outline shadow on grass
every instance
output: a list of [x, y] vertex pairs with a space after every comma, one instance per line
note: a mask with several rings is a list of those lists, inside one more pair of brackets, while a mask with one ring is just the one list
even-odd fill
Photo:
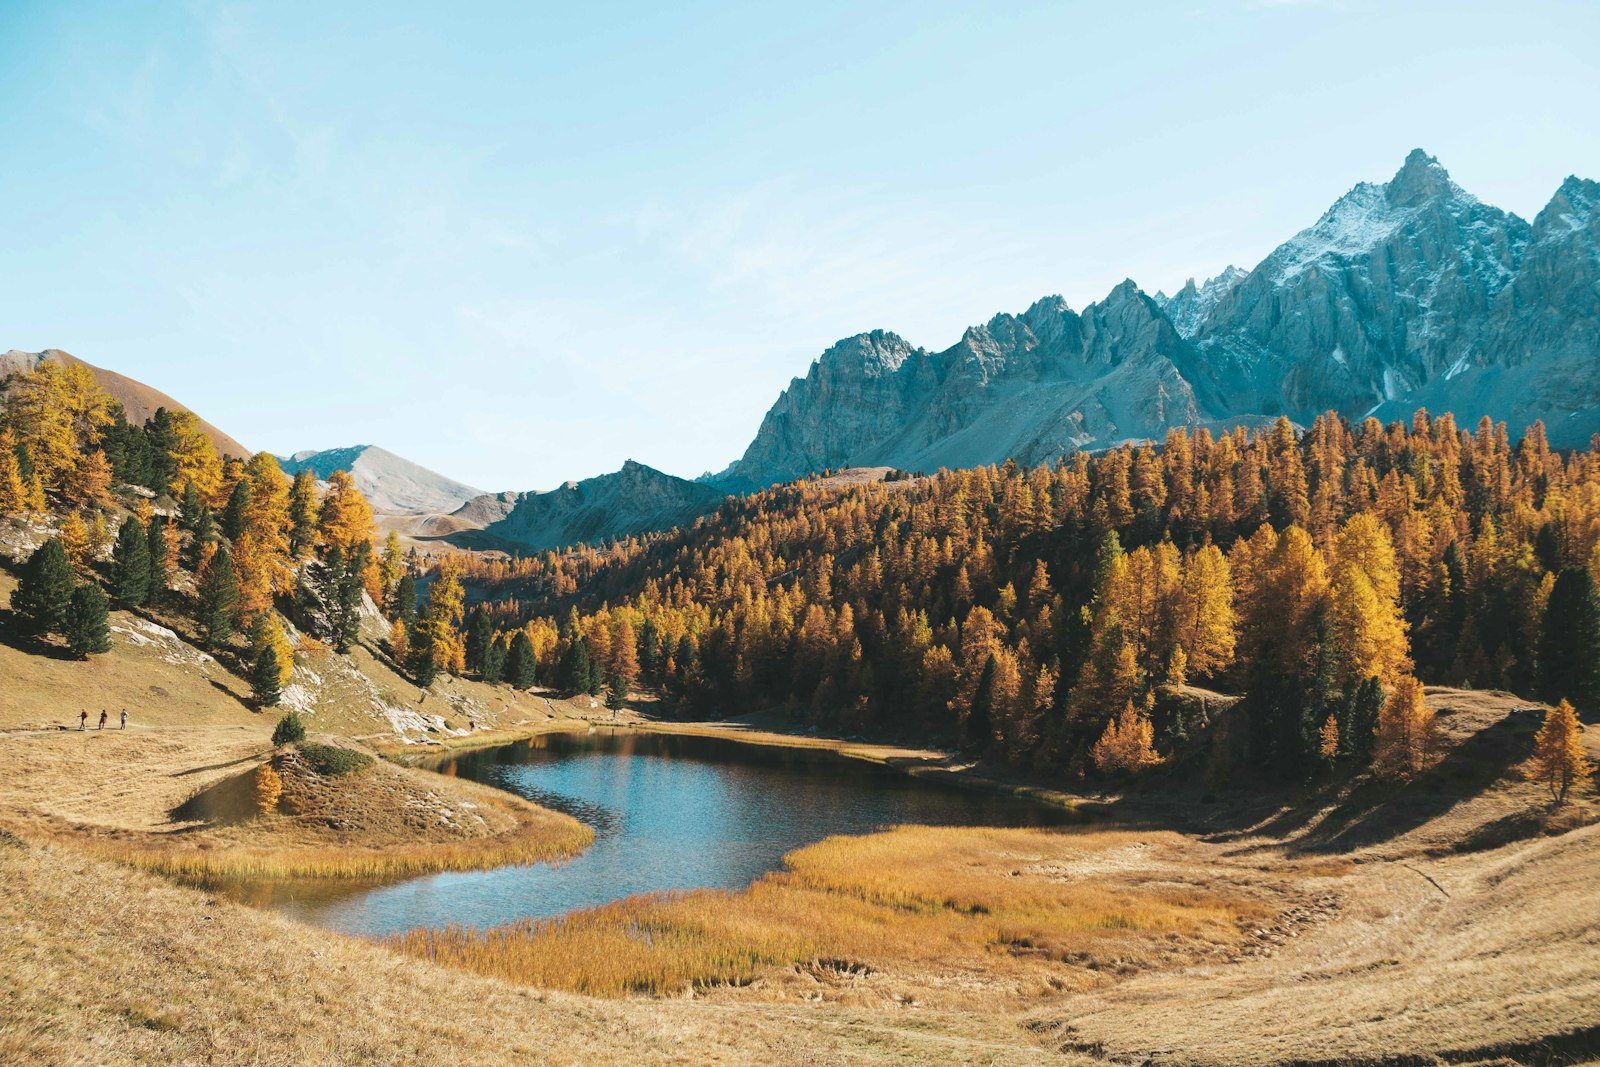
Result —
[[[254, 772], [249, 772], [226, 778], [202, 790], [169, 811], [170, 819], [179, 822], [201, 822], [216, 825], [230, 825], [246, 822], [257, 813]], [[246, 762], [258, 758], [251, 756], [235, 762]], [[221, 763], [218, 767], [230, 765]]]
[[23, 618], [13, 611], [6, 609], [0, 611], [0, 642], [30, 655], [36, 655], [55, 660], [80, 662], [84, 658], [64, 646], [52, 643], [31, 632]]

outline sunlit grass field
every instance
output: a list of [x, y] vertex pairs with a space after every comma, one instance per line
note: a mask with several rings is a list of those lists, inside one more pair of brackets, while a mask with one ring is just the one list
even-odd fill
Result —
[[808, 967], [839, 972], [996, 972], [1020, 991], [1092, 987], [1120, 967], [1134, 969], [1178, 943], [1227, 945], [1240, 938], [1241, 923], [1266, 917], [1270, 908], [1250, 896], [1155, 879], [1123, 880], [1117, 868], [1149, 853], [1165, 835], [1114, 831], [1092, 833], [1013, 829], [901, 827], [867, 837], [834, 837], [788, 854], [785, 869], [761, 878], [745, 891], [701, 891], [641, 896], [550, 920], [526, 920], [486, 929], [456, 928], [413, 930], [388, 940], [401, 951], [459, 968], [538, 986], [602, 995], [667, 994], [752, 983], [772, 968]]

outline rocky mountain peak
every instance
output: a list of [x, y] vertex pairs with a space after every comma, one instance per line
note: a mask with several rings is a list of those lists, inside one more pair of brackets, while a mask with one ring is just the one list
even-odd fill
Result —
[[1409, 153], [1400, 169], [1386, 187], [1387, 197], [1391, 203], [1401, 206], [1411, 206], [1436, 197], [1458, 194], [1463, 192], [1451, 181], [1447, 171], [1441, 166], [1436, 158], [1417, 148]]

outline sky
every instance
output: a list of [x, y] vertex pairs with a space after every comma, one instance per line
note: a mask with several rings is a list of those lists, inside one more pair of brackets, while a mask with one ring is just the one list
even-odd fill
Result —
[[58, 3], [0, 0], [0, 350], [57, 347], [165, 390], [252, 448], [279, 453], [373, 443], [487, 491], [540, 489], [616, 469], [627, 457], [690, 478], [737, 459], [781, 390], [836, 339], [881, 327], [934, 350], [956, 343], [965, 327], [1056, 292], [1080, 309], [1129, 276], [1150, 292], [1258, 261], [1360, 180], [1386, 180], [1419, 145], [1479, 198], [1532, 218], [1566, 175], [1600, 176], [1600, 4], [1225, 0], [1129, 3], [571, 3]]

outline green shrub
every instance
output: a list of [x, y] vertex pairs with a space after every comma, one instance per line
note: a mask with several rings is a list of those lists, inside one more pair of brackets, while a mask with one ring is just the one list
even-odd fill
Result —
[[282, 717], [275, 728], [272, 737], [272, 743], [276, 746], [302, 742], [306, 733], [303, 721], [297, 712], [291, 711]]
[[361, 771], [375, 763], [373, 758], [358, 751], [314, 742], [298, 742], [297, 748], [304, 763], [315, 773], [328, 777], [337, 777]]

